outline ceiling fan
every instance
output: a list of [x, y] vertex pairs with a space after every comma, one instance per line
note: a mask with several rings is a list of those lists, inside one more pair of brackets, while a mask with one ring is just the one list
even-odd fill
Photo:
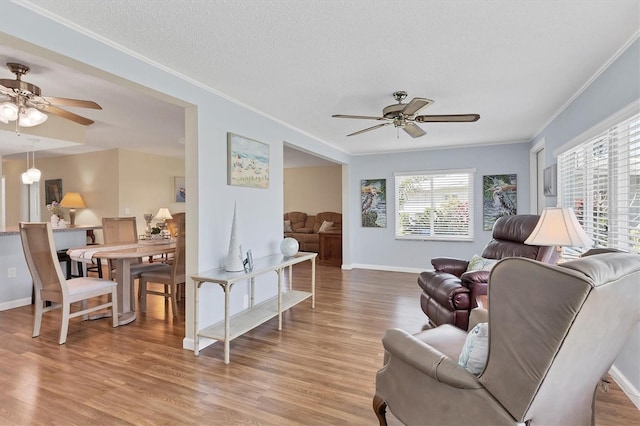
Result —
[[[102, 109], [100, 105], [92, 101], [54, 97], [42, 97], [40, 87], [22, 80], [22, 76], [28, 73], [31, 68], [22, 64], [10, 62], [6, 64], [9, 70], [16, 75], [16, 79], [0, 79], [0, 119], [4, 122], [16, 120], [19, 126], [25, 127], [42, 123], [47, 118], [42, 112], [59, 116], [82, 125], [90, 125], [95, 121], [58, 107], [57, 105], [96, 109]], [[35, 123], [28, 121], [36, 116]]]
[[403, 91], [395, 91], [392, 96], [399, 103], [388, 106], [384, 108], [382, 117], [335, 114], [331, 117], [339, 118], [362, 119], [385, 121], [386, 122], [346, 135], [353, 136], [393, 124], [397, 129], [401, 128], [413, 138], [421, 137], [427, 133], [415, 123], [438, 122], [474, 122], [481, 118], [479, 114], [430, 115], [415, 115], [424, 108], [432, 104], [435, 101], [424, 98], [414, 98], [409, 102], [403, 105], [402, 101], [407, 97], [407, 92]]

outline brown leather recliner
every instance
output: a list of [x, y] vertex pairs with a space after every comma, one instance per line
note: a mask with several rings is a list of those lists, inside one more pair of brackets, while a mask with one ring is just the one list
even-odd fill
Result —
[[[455, 258], [433, 258], [431, 262], [435, 270], [422, 272], [418, 278], [418, 283], [422, 290], [420, 301], [421, 307], [433, 325], [451, 324], [467, 331], [470, 310], [478, 306], [476, 297], [487, 294], [487, 285], [490, 271], [467, 271], [469, 261]], [[495, 222], [492, 232], [492, 239], [480, 255], [485, 258], [498, 260], [508, 257], [521, 257], [533, 259], [546, 263], [555, 263], [557, 259], [556, 247], [547, 247], [527, 245], [524, 242], [536, 226], [539, 216], [535, 215], [515, 215], [501, 217]]]

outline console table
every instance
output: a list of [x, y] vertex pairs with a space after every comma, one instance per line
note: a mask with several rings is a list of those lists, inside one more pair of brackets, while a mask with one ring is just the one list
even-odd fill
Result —
[[[194, 335], [194, 355], [199, 356], [199, 336], [224, 341], [224, 363], [229, 365], [229, 345], [231, 340], [247, 332], [274, 317], [278, 315], [278, 331], [282, 330], [282, 312], [310, 297], [312, 301], [312, 308], [315, 308], [315, 261], [317, 253], [300, 252], [291, 257], [284, 257], [280, 254], [259, 258], [254, 260], [253, 270], [248, 272], [227, 272], [224, 267], [197, 274], [191, 277], [195, 284]], [[225, 295], [225, 309], [223, 322], [199, 330], [199, 321], [200, 287], [206, 283], [214, 283], [220, 285]], [[255, 276], [270, 272], [277, 272], [277, 296], [254, 306], [254, 296]], [[230, 293], [234, 283], [250, 279], [250, 307], [230, 318]], [[310, 260], [312, 264], [311, 285], [311, 292], [293, 290], [292, 271], [292, 265]], [[289, 267], [289, 290], [284, 289], [282, 276], [285, 267]]]

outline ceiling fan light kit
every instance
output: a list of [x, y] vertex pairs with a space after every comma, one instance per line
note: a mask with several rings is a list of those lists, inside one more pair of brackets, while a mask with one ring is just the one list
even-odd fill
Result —
[[480, 119], [480, 114], [429, 115], [415, 115], [420, 111], [425, 108], [434, 103], [434, 101], [426, 98], [414, 98], [409, 102], [405, 104], [401, 102], [409, 95], [404, 91], [395, 91], [392, 96], [398, 103], [383, 108], [382, 117], [335, 114], [331, 116], [335, 118], [363, 119], [385, 121], [385, 123], [380, 124], [346, 135], [353, 136], [393, 124], [396, 129], [402, 129], [413, 138], [424, 136], [426, 132], [414, 123], [439, 122], [474, 122]]
[[20, 134], [19, 128], [36, 126], [45, 122], [48, 117], [44, 112], [60, 116], [82, 125], [88, 125], [94, 123], [94, 121], [58, 107], [55, 104], [76, 107], [101, 109], [100, 105], [92, 101], [74, 99], [50, 97], [42, 97], [40, 87], [22, 80], [22, 76], [29, 72], [30, 68], [22, 64], [10, 62], [6, 64], [10, 71], [16, 75], [16, 80], [0, 79], [0, 97], [9, 98], [0, 103], [0, 121], [6, 124], [10, 121], [16, 121], [16, 133]]

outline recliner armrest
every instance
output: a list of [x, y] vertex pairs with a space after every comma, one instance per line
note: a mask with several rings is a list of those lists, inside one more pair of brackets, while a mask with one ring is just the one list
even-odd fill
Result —
[[449, 273], [459, 277], [465, 272], [468, 266], [469, 262], [466, 260], [454, 258], [432, 258], [431, 263], [435, 270], [437, 271]]
[[487, 295], [488, 291], [488, 286], [490, 271], [470, 271], [462, 274], [461, 279], [462, 285], [470, 290], [471, 307], [474, 308], [477, 306], [477, 300], [478, 296]]
[[459, 389], [477, 389], [483, 387], [475, 376], [460, 366], [454, 361], [432, 347], [404, 331], [400, 329], [390, 329], [386, 331], [382, 341], [385, 350], [389, 352], [390, 356], [390, 360], [395, 357], [422, 373], [426, 374], [437, 381]]

